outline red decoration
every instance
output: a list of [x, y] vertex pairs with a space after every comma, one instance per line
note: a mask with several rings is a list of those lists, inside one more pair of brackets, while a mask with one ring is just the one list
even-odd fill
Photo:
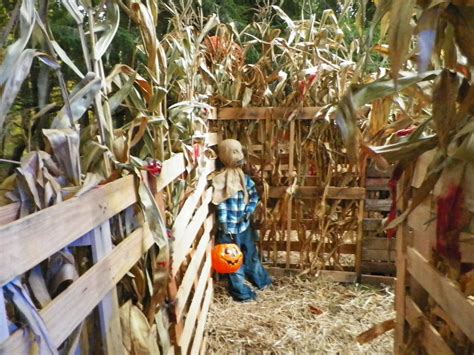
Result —
[[464, 212], [464, 194], [462, 188], [459, 186], [453, 185], [448, 188], [448, 192], [443, 196], [438, 197], [437, 212], [437, 249], [440, 255], [452, 259], [459, 261], [461, 257], [459, 246], [459, 238], [461, 230], [466, 224]]
[[409, 135], [416, 130], [417, 127], [413, 126], [414, 127], [408, 127], [410, 128], [398, 130], [395, 134], [399, 137], [405, 137]]
[[160, 174], [162, 170], [162, 166], [161, 162], [154, 160], [147, 165], [143, 168], [152, 175], [155, 176], [161, 175]]

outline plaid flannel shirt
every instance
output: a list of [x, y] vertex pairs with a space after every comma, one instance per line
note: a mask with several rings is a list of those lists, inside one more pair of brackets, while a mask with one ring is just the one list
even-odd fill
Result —
[[217, 217], [219, 224], [225, 224], [228, 233], [236, 234], [244, 232], [248, 228], [250, 223], [248, 218], [255, 211], [259, 198], [254, 181], [247, 175], [245, 175], [245, 179], [248, 196], [248, 203], [245, 204], [243, 191], [239, 191], [233, 196], [217, 205]]

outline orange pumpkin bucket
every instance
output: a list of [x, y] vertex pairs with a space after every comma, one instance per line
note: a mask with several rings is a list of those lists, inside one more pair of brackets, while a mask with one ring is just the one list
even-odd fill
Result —
[[211, 254], [212, 258], [212, 266], [218, 273], [225, 274], [235, 273], [241, 267], [243, 260], [243, 255], [238, 245], [231, 243], [227, 244], [219, 244], [214, 247]]

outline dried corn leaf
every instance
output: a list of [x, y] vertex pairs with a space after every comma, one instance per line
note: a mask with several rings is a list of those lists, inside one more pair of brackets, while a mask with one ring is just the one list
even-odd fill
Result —
[[450, 132], [456, 127], [456, 101], [460, 83], [457, 74], [446, 69], [441, 72], [436, 85], [433, 91], [433, 115], [432, 115], [437, 135], [441, 148], [446, 149], [449, 143], [449, 138]]
[[389, 47], [391, 62], [391, 67], [392, 77], [396, 80], [404, 62], [405, 62], [410, 46], [411, 38], [413, 31], [411, 20], [416, 2], [415, 0], [393, 0], [390, 12], [389, 43]]
[[135, 355], [150, 355], [161, 354], [157, 344], [156, 326], [151, 327], [142, 311], [129, 300], [120, 308], [120, 317], [122, 328], [123, 345], [128, 354]]

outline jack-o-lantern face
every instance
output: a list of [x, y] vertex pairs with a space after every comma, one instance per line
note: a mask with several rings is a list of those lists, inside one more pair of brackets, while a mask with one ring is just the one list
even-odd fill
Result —
[[219, 273], [224, 274], [235, 273], [241, 267], [243, 260], [243, 255], [239, 247], [235, 244], [218, 244], [213, 248], [212, 253], [212, 265], [215, 270]]

